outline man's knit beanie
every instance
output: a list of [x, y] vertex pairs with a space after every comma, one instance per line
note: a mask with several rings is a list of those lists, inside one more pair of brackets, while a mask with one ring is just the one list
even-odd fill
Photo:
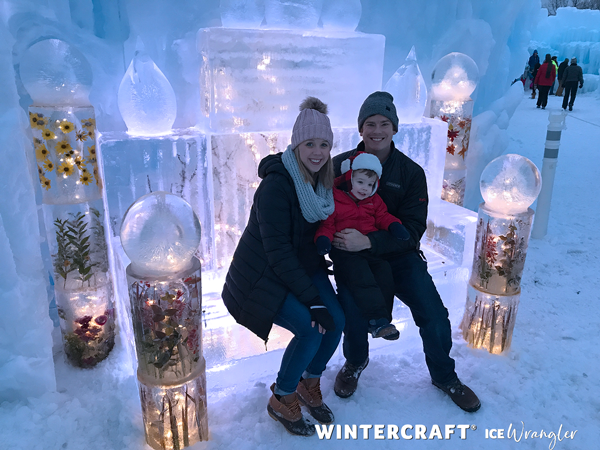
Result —
[[577, 58], [575, 57], [574, 56], [571, 60], [571, 64], [576, 64], [577, 62]]
[[398, 124], [399, 120], [397, 114], [393, 101], [393, 96], [387, 92], [381, 91], [376, 91], [368, 96], [361, 106], [358, 117], [358, 128], [361, 132], [364, 123], [368, 117], [379, 114], [389, 119], [392, 123], [394, 131], [398, 131]]
[[300, 112], [294, 124], [291, 141], [291, 146], [294, 150], [298, 145], [307, 140], [320, 138], [328, 142], [332, 147], [333, 143], [333, 133], [331, 128], [330, 121], [327, 115], [327, 105], [317, 98], [313, 97], [307, 97], [300, 105]]

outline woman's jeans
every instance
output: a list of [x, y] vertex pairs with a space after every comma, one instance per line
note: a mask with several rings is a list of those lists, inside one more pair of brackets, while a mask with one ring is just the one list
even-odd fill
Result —
[[325, 369], [326, 365], [337, 348], [345, 323], [344, 314], [325, 271], [319, 270], [313, 275], [312, 280], [320, 295], [321, 300], [333, 318], [335, 325], [335, 331], [328, 331], [324, 334], [319, 333], [317, 324], [312, 328], [311, 323], [311, 317], [308, 307], [301, 303], [292, 293], [288, 294], [280, 310], [274, 318], [274, 323], [292, 332], [294, 336], [285, 350], [276, 382], [275, 393], [279, 395], [287, 395], [295, 392], [300, 379], [305, 371], [310, 378], [320, 377]]

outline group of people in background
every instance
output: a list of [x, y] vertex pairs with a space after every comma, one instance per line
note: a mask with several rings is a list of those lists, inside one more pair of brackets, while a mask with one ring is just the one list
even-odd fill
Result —
[[[563, 96], [562, 109], [572, 111], [578, 88], [583, 88], [583, 75], [582, 68], [577, 65], [577, 58], [571, 58], [570, 63], [568, 58], [559, 64], [557, 62], [557, 56], [546, 55], [543, 63], [541, 65], [537, 50], [534, 51], [530, 58], [525, 72], [521, 79], [525, 82], [526, 79], [531, 79], [530, 87], [532, 91], [532, 99], [536, 99], [536, 90], [538, 91], [537, 108], [545, 109], [547, 105], [549, 95]], [[558, 80], [558, 87], [554, 95], [555, 80]]]

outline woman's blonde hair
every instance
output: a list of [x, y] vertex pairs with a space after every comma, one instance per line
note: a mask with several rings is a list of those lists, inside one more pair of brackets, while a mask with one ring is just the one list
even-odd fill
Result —
[[329, 156], [327, 161], [319, 171], [314, 176], [306, 167], [300, 158], [298, 147], [294, 148], [294, 152], [299, 168], [300, 172], [306, 181], [310, 183], [314, 189], [317, 179], [327, 189], [332, 189], [334, 184], [334, 174], [332, 158]]

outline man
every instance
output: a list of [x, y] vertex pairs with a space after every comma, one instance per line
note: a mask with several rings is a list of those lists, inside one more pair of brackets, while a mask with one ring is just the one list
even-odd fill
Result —
[[[388, 231], [380, 230], [364, 235], [354, 229], [347, 229], [335, 234], [333, 246], [346, 251], [364, 251], [387, 260], [391, 267], [394, 279], [395, 295], [409, 307], [422, 338], [426, 361], [433, 384], [449, 395], [454, 402], [465, 411], [474, 412], [480, 408], [479, 400], [472, 390], [460, 382], [455, 371], [455, 362], [449, 355], [452, 344], [450, 324], [447, 311], [427, 270], [427, 264], [419, 247], [419, 242], [426, 228], [428, 198], [425, 174], [421, 167], [395, 148], [392, 138], [398, 130], [398, 119], [392, 96], [386, 92], [376, 92], [367, 97], [360, 110], [358, 118], [358, 128], [363, 140], [356, 149], [334, 157], [334, 169], [336, 176], [340, 175], [341, 162], [359, 151], [364, 151], [378, 157], [383, 167], [378, 190], [390, 213], [399, 218], [409, 231], [410, 239], [403, 241], [395, 240]], [[338, 282], [338, 297], [347, 318], [344, 333], [343, 350], [346, 362], [336, 377], [334, 392], [343, 399], [356, 392], [359, 376], [368, 364], [368, 322], [361, 314], [346, 286]], [[392, 303], [388, 307], [391, 313]]]
[[571, 65], [564, 71], [562, 79], [562, 84], [564, 88], [564, 96], [562, 104], [562, 107], [565, 111], [568, 103], [569, 111], [572, 111], [577, 91], [578, 83], [581, 89], [583, 86], [583, 77], [582, 68], [577, 65], [577, 58], [571, 58]]
[[569, 64], [569, 59], [565, 57], [565, 60], [559, 65], [557, 75], [559, 86], [557, 90], [555, 95], [558, 96], [562, 96], [563, 92], [562, 77], [565, 71]]

